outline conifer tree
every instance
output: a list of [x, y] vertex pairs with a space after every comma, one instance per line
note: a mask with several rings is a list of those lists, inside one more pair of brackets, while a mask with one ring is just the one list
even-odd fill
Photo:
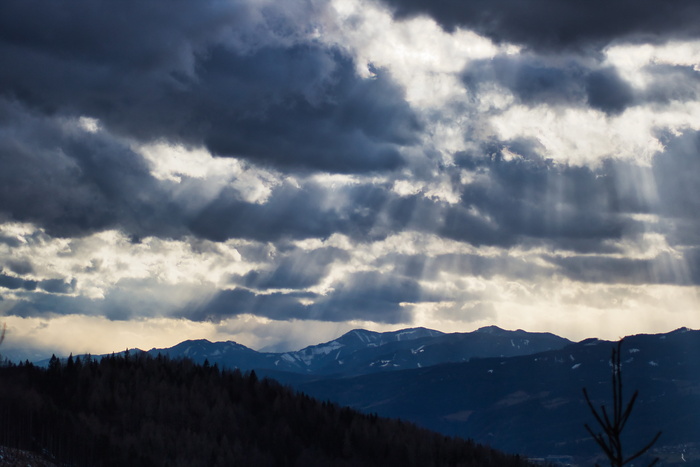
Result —
[[[621, 373], [621, 350], [623, 339], [617, 343], [617, 349], [613, 348], [611, 357], [612, 371], [612, 386], [613, 406], [611, 415], [602, 404], [599, 411], [594, 407], [586, 389], [583, 387], [583, 393], [587, 403], [598, 424], [603, 429], [603, 433], [595, 433], [588, 424], [584, 424], [585, 428], [601, 448], [610, 461], [611, 467], [621, 467], [640, 457], [652, 447], [661, 435], [660, 431], [644, 447], [628, 457], [624, 455], [621, 436], [631, 413], [638, 395], [638, 391], [634, 392], [630, 400], [623, 410], [623, 387]], [[660, 458], [656, 458], [647, 467], [654, 466]]]
[[[3, 326], [2, 331], [0, 335], [0, 343], [1, 345], [4, 340], [6, 332], [6, 323], [3, 323]], [[1, 358], [1, 353], [0, 356]]]

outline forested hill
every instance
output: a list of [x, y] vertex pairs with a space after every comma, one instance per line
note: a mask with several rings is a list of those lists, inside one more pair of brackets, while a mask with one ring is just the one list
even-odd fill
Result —
[[97, 360], [71, 358], [65, 364], [54, 358], [46, 370], [30, 364], [0, 368], [0, 444], [44, 453], [62, 465], [91, 466], [365, 466], [516, 466], [527, 465], [521, 458], [506, 455], [468, 441], [445, 437], [404, 422], [367, 415], [298, 394], [272, 381], [236, 371], [221, 371], [215, 366], [197, 365], [189, 360], [126, 354]]

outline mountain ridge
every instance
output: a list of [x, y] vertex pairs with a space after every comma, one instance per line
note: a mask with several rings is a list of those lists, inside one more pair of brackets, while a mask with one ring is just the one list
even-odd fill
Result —
[[[583, 429], [583, 423], [594, 423], [580, 389], [587, 387], [596, 405], [609, 404], [610, 354], [614, 341], [591, 338], [573, 342], [550, 333], [533, 333], [521, 330], [511, 331], [491, 326], [466, 333], [444, 333], [423, 328], [402, 329], [385, 333], [356, 329], [329, 341], [291, 352], [275, 353], [258, 352], [233, 341], [213, 343], [204, 339], [184, 341], [168, 349], [150, 349], [151, 356], [166, 355], [176, 359], [190, 359], [226, 367], [234, 360], [226, 359], [233, 355], [248, 367], [235, 367], [245, 371], [255, 370], [258, 376], [272, 378], [305, 394], [370, 413], [406, 420], [447, 435], [473, 439], [508, 452], [517, 452], [535, 457], [565, 454], [586, 466], [602, 460], [593, 456], [599, 450]], [[700, 424], [693, 421], [700, 408], [700, 331], [683, 327], [663, 334], [638, 334], [624, 338], [623, 361], [625, 387], [640, 390], [631, 425], [626, 430], [628, 441], [648, 437], [645, 428], [658, 427], [664, 433], [654, 452], [661, 457], [665, 465], [700, 465]]]
[[[452, 362], [419, 369], [361, 375], [343, 378], [332, 377], [303, 380], [278, 374], [273, 377], [309, 395], [367, 412], [389, 417], [399, 417], [447, 435], [473, 439], [509, 452], [517, 452], [534, 457], [561, 454], [571, 455], [583, 466], [602, 461], [593, 457], [600, 451], [583, 427], [583, 423], [596, 424], [582, 396], [582, 388], [587, 388], [596, 406], [610, 405], [610, 356], [616, 342], [596, 339], [587, 339], [561, 348], [528, 355], [479, 358], [464, 362]], [[661, 457], [664, 465], [700, 465], [700, 424], [696, 420], [700, 405], [700, 331], [680, 328], [664, 334], [638, 334], [624, 338], [622, 366], [626, 402], [637, 389], [640, 393], [623, 440], [629, 451], [660, 429], [663, 433], [652, 454]]]
[[422, 327], [406, 328], [393, 331], [379, 332], [362, 329], [353, 329], [335, 339], [288, 352], [259, 352], [232, 341], [211, 342], [205, 339], [187, 340], [168, 348], [153, 348], [146, 352], [152, 355], [162, 354], [171, 357], [187, 357], [201, 364], [205, 361], [225, 367], [246, 370], [268, 370], [317, 375], [352, 375], [420, 367], [487, 356], [507, 356], [527, 354], [567, 345], [572, 342], [550, 333], [532, 333], [521, 330], [509, 331], [493, 326], [466, 333], [447, 333]]

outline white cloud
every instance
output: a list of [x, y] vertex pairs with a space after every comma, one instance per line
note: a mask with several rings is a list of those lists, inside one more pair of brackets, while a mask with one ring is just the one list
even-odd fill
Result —
[[516, 53], [519, 49], [507, 44], [498, 46], [488, 39], [470, 31], [458, 28], [453, 32], [446, 32], [433, 20], [427, 17], [418, 17], [395, 22], [390, 12], [378, 3], [360, 0], [334, 0], [330, 5], [329, 12], [321, 38], [328, 43], [339, 46], [346, 50], [355, 58], [359, 75], [367, 77], [373, 76], [369, 68], [373, 66], [388, 70], [392, 77], [405, 89], [406, 99], [414, 109], [423, 114], [428, 128], [424, 135], [427, 144], [441, 151], [454, 152], [465, 148], [465, 134], [472, 124], [470, 116], [461, 115], [464, 108], [470, 106], [470, 97], [461, 82], [460, 73], [471, 60], [490, 58], [500, 53]]
[[[185, 180], [189, 182], [181, 190], [179, 186], [172, 190], [177, 194], [185, 192], [187, 197], [196, 196], [199, 200], [198, 206], [213, 199], [226, 187], [234, 188], [245, 201], [253, 203], [265, 203], [270, 196], [273, 188], [281, 183], [281, 175], [252, 166], [238, 159], [229, 157], [214, 157], [205, 148], [192, 148], [160, 142], [133, 147], [149, 162], [152, 176], [160, 180], [166, 180], [180, 184]], [[193, 200], [187, 204], [194, 204]]]
[[250, 243], [245, 241], [231, 241], [220, 243], [192, 239], [172, 240], [148, 237], [137, 243], [133, 243], [123, 234], [117, 231], [105, 231], [80, 238], [52, 238], [30, 224], [9, 223], [0, 225], [0, 235], [17, 239], [22, 243], [13, 247], [0, 243], [0, 265], [7, 266], [12, 260], [32, 264], [34, 272], [26, 277], [37, 280], [59, 278], [73, 278], [77, 280], [76, 294], [93, 299], [103, 298], [118, 282], [132, 280], [148, 280], [179, 287], [194, 286], [216, 287], [226, 283], [232, 273], [244, 274], [252, 268], [253, 264], [242, 257], [236, 247]]
[[695, 130], [700, 129], [700, 101], [687, 103], [674, 103], [662, 109], [638, 106], [630, 108], [618, 116], [608, 116], [602, 112], [591, 109], [579, 108], [556, 109], [546, 105], [531, 107], [515, 105], [502, 113], [491, 118], [490, 122], [497, 138], [504, 140], [515, 139], [521, 137], [530, 138], [539, 142], [545, 150], [544, 156], [558, 162], [575, 165], [588, 165], [597, 166], [605, 159], [628, 159], [643, 165], [649, 164], [653, 156], [664, 149], [655, 132], [664, 129], [678, 131], [688, 128]]
[[101, 127], [99, 120], [89, 117], [81, 116], [78, 121], [78, 125], [84, 130], [90, 133], [95, 133], [99, 131]]
[[[245, 242], [216, 243], [145, 239], [141, 244], [132, 244], [118, 232], [105, 232], [80, 239], [52, 239], [29, 225], [13, 223], [1, 225], [0, 234], [23, 239], [10, 256], [5, 249], [0, 256], [4, 260], [49, 257], [52, 261], [36, 262], [35, 278], [71, 275], [78, 280], [77, 294], [95, 298], [104, 297], [112, 303], [134, 311], [139, 318], [115, 321], [101, 316], [47, 314], [40, 318], [4, 317], [10, 328], [7, 348], [40, 348], [47, 352], [104, 353], [131, 347], [148, 348], [170, 346], [186, 338], [206, 338], [210, 340], [234, 340], [255, 349], [289, 350], [332, 339], [356, 327], [387, 330], [410, 326], [423, 326], [444, 331], [470, 331], [484, 325], [495, 324], [504, 328], [552, 332], [577, 340], [592, 336], [614, 339], [623, 334], [666, 331], [681, 326], [700, 327], [700, 319], [695, 312], [700, 288], [663, 285], [621, 285], [578, 282], [554, 275], [525, 275], [501, 266], [495, 274], [479, 275], [454, 269], [441, 271], [438, 277], [419, 277], [423, 291], [447, 300], [409, 305], [411, 319], [405, 323], [386, 325], [366, 321], [324, 322], [312, 320], [278, 321], [251, 315], [241, 315], [215, 323], [168, 318], [185, 306], [204, 302], [226, 283], [232, 273], [242, 274], [262, 265], [247, 260], [238, 250]], [[381, 270], [390, 274], [394, 268], [393, 255], [418, 255], [429, 263], [441, 254], [476, 255], [541, 267], [549, 265], [541, 259], [551, 251], [540, 249], [478, 248], [467, 244], [413, 232], [404, 232], [376, 242], [360, 243], [341, 235], [297, 242], [294, 246], [307, 250], [334, 246], [350, 254], [348, 261], [335, 262], [320, 285], [311, 289], [318, 293], [328, 293], [359, 271]], [[625, 256], [649, 259], [652, 253], [674, 253], [662, 236], [650, 231], [636, 244], [625, 244]], [[6, 293], [3, 309], [13, 303]], [[679, 262], [658, 267], [683, 267]]]
[[632, 44], [616, 45], [609, 47], [604, 51], [605, 59], [605, 64], [615, 67], [624, 79], [640, 89], [644, 89], [651, 81], [651, 76], [643, 69], [649, 65], [659, 65], [686, 66], [693, 67], [696, 71], [700, 71], [700, 41], [673, 41], [662, 45], [640, 44]]

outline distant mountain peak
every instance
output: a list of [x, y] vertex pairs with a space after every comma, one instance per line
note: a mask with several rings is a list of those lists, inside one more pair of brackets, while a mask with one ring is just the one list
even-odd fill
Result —
[[491, 326], [485, 326], [480, 328], [475, 331], [481, 333], [494, 334], [507, 332], [509, 332], [499, 327], [494, 325], [489, 325]]
[[213, 345], [213, 343], [205, 339], [194, 339], [192, 340], [187, 340], [175, 345], [173, 348], [198, 347], [207, 347]]
[[443, 332], [423, 327], [416, 327], [412, 328], [407, 328], [395, 331], [393, 331], [383, 334], [389, 334], [405, 336], [412, 336], [416, 335], [425, 336], [430, 336], [443, 335]]
[[362, 345], [382, 345], [388, 342], [417, 339], [424, 337], [432, 337], [444, 334], [442, 332], [422, 327], [417, 327], [413, 328], [408, 328], [400, 329], [395, 331], [379, 332], [362, 329], [353, 329], [331, 342], [337, 342], [345, 345], [357, 342], [358, 339]]
[[382, 332], [360, 329], [354, 329], [330, 341], [308, 346], [299, 350], [281, 353], [273, 352], [258, 352], [232, 341], [212, 343], [204, 339], [185, 341], [169, 349], [152, 349], [150, 353], [162, 352], [172, 356], [186, 357], [202, 363], [206, 357], [210, 363], [218, 363], [223, 367], [252, 368], [308, 374], [354, 374], [429, 366], [441, 363], [467, 360], [474, 357], [516, 355], [561, 347], [569, 341], [546, 333], [532, 334], [522, 330], [514, 331], [504, 330], [496, 326], [488, 326], [471, 333], [447, 333], [422, 327], [414, 327]]

